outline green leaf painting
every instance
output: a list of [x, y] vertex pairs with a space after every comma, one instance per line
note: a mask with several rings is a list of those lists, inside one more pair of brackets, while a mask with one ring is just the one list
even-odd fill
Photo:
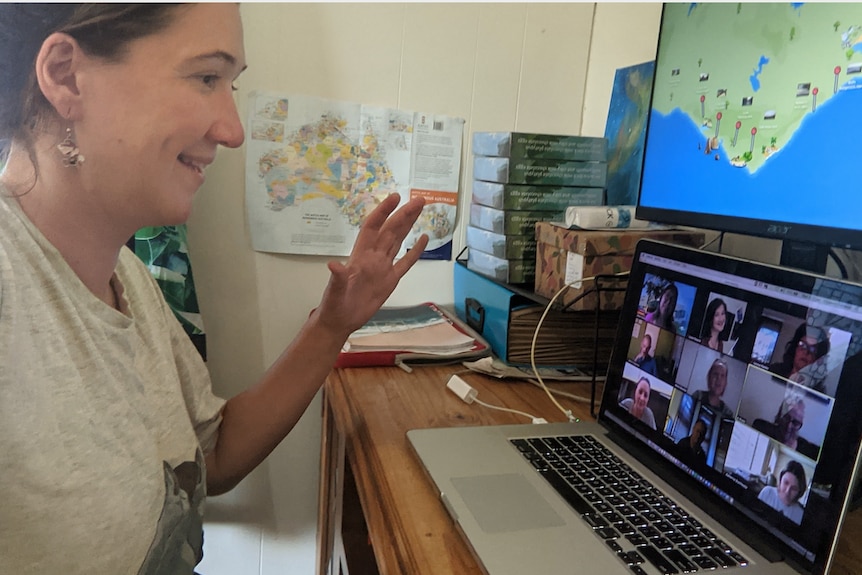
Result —
[[187, 247], [185, 224], [176, 226], [148, 227], [136, 232], [134, 245], [136, 254], [147, 266], [159, 285], [167, 302], [189, 335], [200, 335], [204, 333], [204, 328], [198, 305], [192, 272]]

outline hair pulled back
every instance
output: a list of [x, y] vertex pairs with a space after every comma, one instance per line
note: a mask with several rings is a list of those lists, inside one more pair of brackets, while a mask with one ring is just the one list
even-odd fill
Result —
[[40, 91], [35, 76], [35, 60], [44, 40], [53, 32], [63, 32], [73, 37], [87, 54], [110, 61], [118, 61], [122, 59], [129, 44], [133, 41], [161, 31], [169, 25], [181, 4], [146, 4], [0, 3], [0, 80], [0, 158], [4, 157], [13, 141], [22, 143], [29, 151], [32, 160], [33, 133], [46, 123], [56, 120], [51, 107]]

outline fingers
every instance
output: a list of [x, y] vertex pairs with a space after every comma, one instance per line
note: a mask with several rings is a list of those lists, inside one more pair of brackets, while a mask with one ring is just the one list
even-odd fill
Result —
[[354, 250], [375, 249], [382, 250], [394, 257], [421, 212], [425, 202], [423, 198], [414, 198], [393, 213], [400, 200], [399, 194], [390, 194], [369, 215], [363, 223], [354, 246]]
[[[400, 198], [396, 192], [386, 197], [368, 216], [363, 223], [351, 254], [351, 261], [359, 256], [363, 258], [375, 253], [384, 254], [390, 264], [400, 250], [408, 233], [419, 216], [425, 204], [424, 198], [420, 197], [413, 198], [396, 211]], [[410, 249], [393, 267], [398, 277], [402, 277], [411, 266], [418, 260], [428, 243], [428, 236], [423, 234]], [[330, 265], [330, 269], [335, 275], [335, 271]]]
[[392, 193], [385, 198], [368, 216], [362, 223], [362, 227], [367, 227], [373, 229], [379, 229], [386, 221], [389, 216], [397, 207], [400, 201], [400, 195], [396, 193]]
[[428, 244], [429, 238], [427, 234], [422, 234], [416, 242], [406, 253], [401, 259], [394, 263], [393, 267], [399, 278], [403, 277], [410, 268], [418, 261]]
[[425, 202], [423, 198], [413, 198], [394, 213], [384, 222], [380, 229], [380, 235], [383, 242], [391, 242], [395, 247], [395, 251], [392, 253], [393, 257], [419, 216], [424, 206]]

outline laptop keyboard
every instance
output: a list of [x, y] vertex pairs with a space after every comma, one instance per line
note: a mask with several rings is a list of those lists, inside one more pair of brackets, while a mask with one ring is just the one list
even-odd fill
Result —
[[650, 564], [666, 575], [714, 570], [748, 565], [747, 560], [594, 438], [590, 436], [555, 436], [509, 440], [519, 451], [575, 510], [636, 575], [647, 575], [642, 565]]

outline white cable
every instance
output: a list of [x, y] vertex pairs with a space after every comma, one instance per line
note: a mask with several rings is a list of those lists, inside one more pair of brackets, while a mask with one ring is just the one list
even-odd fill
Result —
[[466, 403], [476, 403], [488, 408], [517, 414], [529, 418], [534, 423], [547, 423], [547, 420], [530, 414], [525, 412], [508, 408], [492, 405], [477, 399], [477, 391], [465, 381], [457, 375], [452, 375], [447, 383], [447, 388], [451, 391]]
[[537, 423], [541, 420], [541, 422], [547, 422], [543, 418], [539, 418], [528, 413], [508, 408], [493, 405], [474, 398], [473, 402], [481, 405], [487, 408], [508, 412], [520, 415], [526, 417], [530, 419], [535, 423]]
[[[531, 367], [539, 384], [545, 391], [548, 396], [561, 412], [566, 416], [568, 420], [573, 422], [578, 420], [571, 411], [562, 407], [542, 379], [535, 361], [535, 351], [539, 332], [543, 322], [555, 301], [564, 291], [571, 287], [576, 283], [583, 283], [592, 280], [596, 280], [595, 276], [582, 278], [566, 284], [555, 293], [546, 306], [536, 326], [531, 343], [530, 356]], [[626, 271], [611, 275], [615, 276], [624, 276], [630, 273]], [[600, 301], [597, 301], [597, 305], [600, 305]], [[600, 294], [597, 292], [597, 299]]]

